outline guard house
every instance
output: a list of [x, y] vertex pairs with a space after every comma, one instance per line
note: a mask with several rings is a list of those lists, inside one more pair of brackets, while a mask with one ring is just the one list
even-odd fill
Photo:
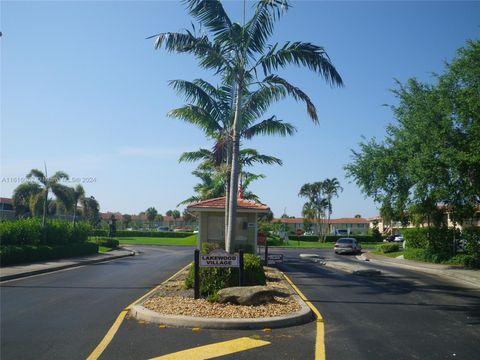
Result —
[[[197, 246], [200, 250], [203, 243], [217, 243], [222, 248], [224, 247], [225, 235], [225, 197], [221, 197], [190, 204], [187, 208], [188, 211], [197, 215], [199, 227], [197, 241]], [[267, 213], [271, 210], [267, 205], [248, 200], [241, 198], [237, 198], [237, 218], [236, 237], [232, 247], [236, 252], [239, 248], [249, 252], [253, 250], [253, 254], [257, 252], [257, 220], [258, 214]]]

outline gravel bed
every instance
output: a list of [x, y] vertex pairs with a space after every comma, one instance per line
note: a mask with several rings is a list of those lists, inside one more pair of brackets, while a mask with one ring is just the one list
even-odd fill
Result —
[[294, 292], [277, 269], [270, 268], [266, 268], [267, 286], [272, 288], [281, 289], [282, 291], [291, 294], [287, 297], [275, 297], [275, 301], [271, 303], [255, 306], [247, 306], [228, 304], [222, 304], [209, 302], [205, 299], [199, 299], [195, 300], [193, 297], [193, 290], [183, 288], [183, 283], [188, 271], [183, 272], [173, 279], [165, 284], [152, 296], [143, 302], [142, 306], [150, 310], [155, 311], [164, 315], [181, 315], [197, 317], [218, 318], [254, 318], [273, 317], [296, 313], [302, 308], [293, 296]]

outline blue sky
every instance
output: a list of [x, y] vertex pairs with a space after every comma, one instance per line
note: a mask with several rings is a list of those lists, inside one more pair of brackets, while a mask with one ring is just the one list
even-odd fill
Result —
[[[68, 1], [44, 2], [2, 1], [1, 9], [1, 196], [10, 197], [17, 181], [33, 168], [42, 168], [45, 160], [50, 171], [63, 170], [85, 187], [87, 194], [95, 196], [100, 202], [101, 210], [135, 214], [151, 206], [164, 213], [192, 194], [196, 178], [190, 174], [196, 165], [177, 162], [180, 153], [211, 146], [200, 131], [190, 125], [166, 117], [166, 112], [183, 104], [167, 84], [167, 80], [203, 78], [214, 82], [212, 74], [200, 69], [189, 55], [172, 55], [153, 49], [153, 42], [145, 37], [164, 31], [180, 31], [191, 26], [191, 20], [180, 3], [173, 1], [122, 2], [110, 1]], [[278, 24], [272, 42], [303, 40], [324, 46], [345, 82], [345, 88], [332, 88], [310, 72], [292, 67], [280, 73], [308, 93], [318, 108], [321, 125], [313, 126], [301, 104], [285, 100], [266, 113], [295, 124], [298, 130], [295, 136], [286, 138], [261, 137], [243, 144], [282, 159], [284, 166], [257, 166], [249, 171], [265, 174], [266, 178], [253, 184], [251, 188], [279, 217], [285, 210], [288, 215], [300, 216], [303, 202], [297, 195], [302, 184], [337, 176], [345, 190], [334, 202], [334, 217], [371, 216], [378, 214], [375, 204], [363, 196], [357, 187], [346, 178], [343, 167], [363, 137], [383, 139], [386, 124], [394, 121], [390, 110], [382, 104], [396, 104], [390, 91], [396, 78], [402, 82], [411, 77], [431, 82], [431, 72], [442, 72], [444, 61], [451, 59], [467, 39], [478, 39], [480, 28], [480, 2], [356, 2], [292, 1], [293, 6]], [[225, 5], [233, 20], [242, 21], [243, 2], [229, 1]], [[251, 14], [251, 1], [246, 12]]]

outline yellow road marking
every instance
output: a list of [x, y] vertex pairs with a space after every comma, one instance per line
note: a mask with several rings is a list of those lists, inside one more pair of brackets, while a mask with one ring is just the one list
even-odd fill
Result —
[[188, 264], [166, 280], [161, 283], [141, 297], [133, 302], [129, 305], [123, 310], [121, 312], [102, 340], [101, 341], [89, 356], [86, 360], [97, 360], [101, 355], [107, 347], [112, 340], [132, 306], [136, 303], [139, 302], [147, 297], [157, 290], [160, 286], [169, 281], [187, 268], [191, 264]]
[[258, 347], [269, 345], [270, 342], [261, 340], [257, 340], [247, 337], [245, 337], [236, 339], [193, 348], [153, 358], [149, 360], [181, 360], [185, 359], [194, 360], [201, 360], [214, 358], [252, 349]]
[[96, 360], [103, 352], [109, 344], [118, 330], [121, 324], [126, 316], [128, 312], [128, 310], [124, 309], [119, 315], [107, 333], [99, 344], [90, 355], [87, 359], [88, 360]]
[[324, 321], [322, 316], [318, 310], [305, 296], [291, 280], [287, 275], [283, 273], [283, 275], [287, 281], [293, 288], [298, 294], [302, 300], [306, 303], [315, 315], [316, 319], [316, 331], [315, 354], [315, 360], [325, 360], [326, 358], [324, 336]]

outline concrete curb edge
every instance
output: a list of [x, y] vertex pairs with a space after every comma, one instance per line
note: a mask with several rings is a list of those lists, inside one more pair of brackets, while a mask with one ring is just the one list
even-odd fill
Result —
[[53, 272], [66, 269], [71, 268], [97, 263], [109, 261], [121, 258], [136, 255], [132, 250], [128, 254], [116, 255], [107, 258], [90, 260], [85, 261], [77, 263], [75, 263], [54, 267], [24, 272], [21, 273], [2, 276], [0, 276], [0, 282], [27, 277], [30, 276]]

